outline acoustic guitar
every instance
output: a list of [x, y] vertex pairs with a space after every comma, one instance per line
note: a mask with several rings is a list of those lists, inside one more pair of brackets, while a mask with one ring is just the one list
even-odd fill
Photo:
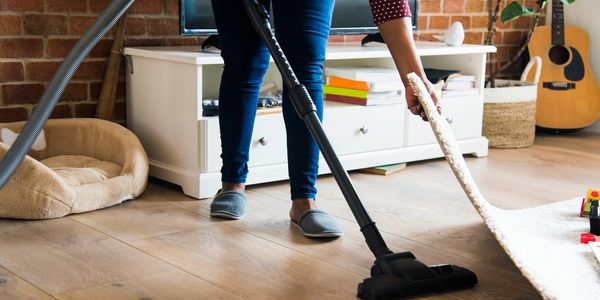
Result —
[[543, 65], [540, 80], [538, 84], [538, 96], [537, 103], [536, 124], [541, 127], [555, 129], [576, 129], [585, 127], [595, 122], [600, 115], [600, 88], [589, 66], [590, 41], [587, 33], [581, 28], [564, 25], [563, 4], [561, 0], [553, 0], [552, 11], [552, 26], [539, 26], [533, 34], [529, 46], [530, 57], [537, 56], [542, 57]]

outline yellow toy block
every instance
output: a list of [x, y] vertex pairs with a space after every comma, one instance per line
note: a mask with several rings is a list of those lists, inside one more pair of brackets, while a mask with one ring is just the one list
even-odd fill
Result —
[[594, 200], [599, 200], [600, 202], [600, 189], [589, 189], [587, 195], [587, 201], [588, 203]]

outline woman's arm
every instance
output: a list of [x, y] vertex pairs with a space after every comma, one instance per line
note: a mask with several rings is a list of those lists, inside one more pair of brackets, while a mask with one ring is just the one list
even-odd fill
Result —
[[[422, 66], [420, 58], [417, 53], [412, 33], [411, 13], [406, 0], [369, 0], [373, 13], [374, 20], [378, 27], [389, 49], [406, 89], [407, 101], [408, 107], [411, 112], [424, 118], [424, 113], [415, 95], [411, 92], [412, 88], [408, 82], [406, 75], [412, 72], [416, 73], [425, 83], [433, 99], [437, 103], [437, 98], [434, 92], [433, 86], [427, 79]], [[438, 111], [440, 110], [438, 105]]]

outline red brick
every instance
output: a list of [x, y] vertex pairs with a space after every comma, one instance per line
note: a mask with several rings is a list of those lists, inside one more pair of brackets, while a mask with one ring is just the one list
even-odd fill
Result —
[[85, 16], [71, 16], [69, 22], [70, 23], [69, 30], [69, 34], [74, 35], [81, 35], [96, 21], [97, 17]]
[[88, 87], [87, 83], [72, 83], [67, 86], [67, 87], [63, 93], [62, 98], [61, 96], [61, 101], [80, 101], [87, 100], [88, 96]]
[[164, 46], [165, 44], [164, 39], [158, 38], [131, 38], [133, 39], [128, 38], [124, 44], [128, 47], [133, 47], [154, 46]]
[[80, 118], [92, 118], [96, 116], [97, 103], [80, 103], [75, 105], [75, 117]]
[[453, 24], [456, 22], [461, 22], [465, 30], [467, 30], [471, 29], [471, 21], [469, 16], [452, 16], [451, 19], [450, 23]]
[[487, 13], [487, 1], [485, 0], [466, 0], [465, 9], [467, 13]]
[[92, 49], [90, 53], [90, 57], [97, 58], [104, 58], [109, 56], [112, 48], [113, 43], [113, 39], [106, 39], [99, 41], [97, 45]]
[[67, 39], [59, 38], [57, 39], [48, 39], [46, 52], [47, 56], [54, 58], [57, 57], [65, 57], [73, 47], [77, 41], [77, 39]]
[[163, 10], [163, 0], [137, 0], [132, 6], [129, 11], [133, 14], [162, 14]]
[[511, 27], [517, 29], [528, 29], [531, 27], [533, 20], [533, 18], [531, 17], [525, 16], [520, 18], [519, 18], [510, 22], [511, 23]]
[[87, 5], [86, 1], [78, 0], [80, 1], [66, 0], [46, 0], [46, 11], [51, 12], [87, 12]]
[[430, 16], [429, 23], [429, 29], [448, 29], [450, 24], [449, 22], [450, 18], [447, 16]]
[[444, 3], [443, 12], [446, 13], [464, 13], [465, 11], [465, 0], [445, 0]]
[[472, 16], [471, 21], [471, 28], [474, 29], [487, 29], [489, 20], [490, 19], [486, 16]]
[[482, 44], [483, 42], [483, 32], [465, 32], [465, 38], [464, 43], [469, 44]]
[[[52, 58], [65, 57], [71, 50], [75, 44], [79, 39], [70, 39], [58, 38], [56, 39], [48, 39], [47, 46], [47, 56]], [[101, 39], [98, 43], [91, 51], [89, 56], [95, 58], [103, 58], [108, 56], [112, 47], [113, 41], [112, 39]]]
[[42, 62], [31, 62], [26, 64], [26, 75], [28, 80], [37, 81], [47, 81], [51, 79], [56, 72], [61, 62], [54, 62], [44, 61]]
[[0, 0], [0, 10], [7, 11], [13, 10], [18, 11], [37, 11], [41, 12], [44, 8], [43, 0]]
[[126, 27], [126, 35], [131, 36], [139, 35], [143, 35], [146, 34], [146, 19], [144, 18], [132, 17], [128, 17]]
[[149, 35], [156, 35], [160, 36], [165, 35], [175, 35], [179, 34], [179, 23], [177, 19], [147, 19], [147, 31]]
[[67, 20], [66, 16], [54, 15], [31, 14], [24, 16], [24, 29], [26, 34], [41, 35], [62, 35], [67, 33]]
[[94, 0], [90, 1], [90, 10], [93, 12], [101, 12], [109, 5], [110, 1], [111, 0]]
[[43, 56], [43, 40], [40, 38], [0, 38], [0, 58], [39, 58]]
[[102, 80], [104, 76], [106, 67], [106, 61], [93, 61], [91, 62], [86, 62], [82, 63], [76, 72], [73, 78], [75, 79]]
[[165, 0], [165, 13], [170, 16], [178, 16], [179, 14], [179, 0]]
[[103, 82], [90, 82], [90, 100], [98, 100], [101, 90]]
[[69, 118], [73, 117], [71, 105], [63, 104], [61, 105], [57, 105], [50, 116], [51, 119]]
[[420, 30], [426, 30], [428, 27], [428, 16], [420, 15], [419, 14], [417, 21], [417, 28]]
[[28, 116], [28, 113], [26, 109], [22, 107], [18, 107], [14, 108], [0, 108], [0, 123], [16, 122], [21, 121], [27, 120]]
[[[172, 46], [190, 46], [201, 45], [202, 43], [198, 38], [192, 37], [181, 37], [177, 38], [169, 38], [165, 39], [165, 45]], [[342, 39], [343, 40], [343, 36], [340, 36]]]
[[17, 81], [23, 81], [24, 77], [23, 64], [20, 62], [0, 62], [0, 82]]
[[503, 33], [502, 44], [520, 44], [522, 40], [522, 32], [520, 31], [506, 31], [504, 32]]
[[420, 12], [423, 13], [437, 13], [441, 12], [441, 1], [437, 0], [422, 0], [419, 2], [420, 8]]
[[36, 103], [42, 95], [45, 89], [44, 84], [6, 84], [2, 86], [3, 104], [15, 104]]
[[0, 15], [0, 34], [8, 35], [13, 34], [20, 34], [21, 32], [21, 18], [20, 16], [10, 15]]

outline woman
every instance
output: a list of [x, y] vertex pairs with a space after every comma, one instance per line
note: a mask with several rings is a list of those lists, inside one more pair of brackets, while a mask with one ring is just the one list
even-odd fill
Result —
[[[220, 90], [219, 117], [222, 146], [222, 188], [215, 197], [211, 205], [211, 216], [233, 219], [239, 219], [245, 214], [246, 202], [244, 193], [249, 149], [257, 105], [258, 94], [262, 79], [269, 65], [269, 51], [255, 31], [247, 15], [242, 0], [211, 0], [220, 40], [224, 65]], [[275, 34], [301, 83], [306, 86], [316, 106], [320, 119], [323, 113], [322, 84], [323, 64], [333, 8], [335, 0], [272, 0]], [[336, 237], [342, 234], [340, 227], [330, 215], [316, 208], [315, 200], [317, 191], [315, 185], [318, 169], [319, 150], [306, 126], [296, 113], [284, 87], [283, 96], [283, 113], [287, 135], [288, 168], [290, 180], [292, 206], [289, 213], [291, 220], [307, 237]], [[370, 0], [374, 20], [387, 43], [407, 91], [411, 89], [405, 75], [411, 72], [417, 73], [433, 91], [425, 75], [412, 36], [411, 14], [406, 0]], [[413, 93], [407, 93], [408, 108], [414, 114], [424, 116], [421, 108]], [[269, 8], [270, 0], [261, 0], [264, 6]]]

